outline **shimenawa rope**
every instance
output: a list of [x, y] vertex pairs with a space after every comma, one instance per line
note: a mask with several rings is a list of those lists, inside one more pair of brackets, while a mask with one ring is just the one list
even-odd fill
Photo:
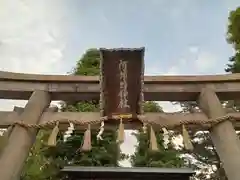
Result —
[[[199, 125], [204, 125], [208, 124], [212, 126], [213, 126], [226, 120], [233, 121], [234, 121], [235, 117], [232, 115], [227, 115], [229, 114], [216, 118], [212, 118], [207, 120], [198, 121], [190, 120], [181, 120], [177, 122], [169, 121], [157, 121], [159, 122], [151, 121], [147, 120], [145, 116], [143, 115], [138, 115], [138, 119], [143, 123], [151, 125], [155, 125], [161, 128], [170, 128], [183, 125], [188, 125], [192, 124]], [[104, 122], [108, 120], [108, 118], [109, 117], [105, 116], [99, 119], [91, 121], [84, 121], [84, 122], [76, 120], [61, 119], [52, 121], [48, 121], [43, 123], [37, 124], [29, 124], [22, 121], [18, 121], [14, 122], [11, 126], [18, 125], [27, 128], [34, 128], [38, 129], [45, 128], [53, 127], [55, 125], [59, 122], [59, 124], [64, 123], [64, 124], [71, 123], [75, 124], [76, 125], [80, 125], [85, 126], [89, 124], [92, 125], [100, 123], [103, 121], [105, 121]], [[122, 117], [115, 115], [117, 116], [114, 116], [110, 119], [120, 120], [121, 118]], [[130, 115], [125, 115], [123, 119], [123, 123], [125, 118], [130, 118], [133, 116], [129, 114]]]

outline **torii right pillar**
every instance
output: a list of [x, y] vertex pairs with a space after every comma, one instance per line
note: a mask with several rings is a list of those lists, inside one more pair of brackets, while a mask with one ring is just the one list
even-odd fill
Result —
[[[209, 131], [210, 131], [210, 135], [217, 152], [223, 165], [226, 174], [229, 180], [239, 180], [240, 178], [240, 144], [239, 139], [235, 131], [233, 124], [229, 121], [224, 121], [212, 127]], [[203, 89], [199, 97], [198, 101], [199, 105], [202, 110], [208, 117], [209, 118], [217, 118], [226, 115], [226, 113], [223, 108], [221, 103], [213, 89], [207, 87], [207, 88]]]

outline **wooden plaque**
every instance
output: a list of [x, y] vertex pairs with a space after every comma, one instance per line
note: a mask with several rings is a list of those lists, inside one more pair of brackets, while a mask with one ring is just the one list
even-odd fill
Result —
[[101, 70], [100, 81], [101, 90], [100, 95], [100, 107], [102, 116], [108, 116], [110, 119], [113, 115], [128, 114], [132, 114], [134, 118], [138, 114], [143, 114], [142, 102], [143, 104], [143, 93], [144, 61], [144, 48], [139, 48], [137, 49], [100, 49], [101, 60], [100, 67]]

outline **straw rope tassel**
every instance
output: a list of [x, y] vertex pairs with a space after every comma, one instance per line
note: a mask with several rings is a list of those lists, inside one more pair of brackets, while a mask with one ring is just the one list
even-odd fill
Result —
[[150, 149], [153, 151], [158, 151], [158, 146], [156, 136], [153, 128], [152, 127], [151, 125], [150, 128]]
[[5, 148], [8, 142], [8, 140], [10, 136], [13, 129], [13, 126], [12, 126], [8, 127], [8, 129], [4, 132], [3, 133], [1, 137], [0, 135], [0, 152]]
[[125, 139], [124, 134], [124, 125], [122, 121], [122, 116], [120, 119], [120, 122], [118, 130], [118, 135], [117, 140], [119, 144], [120, 142], [120, 144], [124, 142], [124, 137]]
[[88, 127], [84, 134], [83, 145], [82, 143], [81, 151], [90, 151], [92, 149], [91, 140], [91, 126], [92, 125], [88, 124]]
[[147, 133], [147, 127], [146, 123], [143, 123], [143, 125], [142, 129], [144, 134]]
[[49, 137], [48, 142], [48, 146], [52, 147], [56, 146], [57, 142], [57, 136], [59, 132], [59, 126], [58, 128], [59, 124], [59, 123], [58, 121], [52, 131], [51, 135]]
[[194, 148], [191, 142], [190, 137], [186, 128], [183, 124], [182, 127], [182, 129], [183, 143], [186, 150], [191, 150], [191, 152]]

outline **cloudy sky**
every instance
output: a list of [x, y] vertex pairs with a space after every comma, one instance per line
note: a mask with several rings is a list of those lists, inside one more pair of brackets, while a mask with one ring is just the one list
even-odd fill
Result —
[[[204, 74], [215, 74], [224, 73], [224, 69], [229, 57], [233, 54], [232, 48], [226, 41], [226, 31], [229, 11], [234, 10], [240, 3], [235, 0], [147, 0], [124, 0], [120, 1], [106, 0], [50, 0], [0, 0], [0, 70], [9, 71], [30, 73], [63, 74], [69, 72], [86, 49], [91, 48], [107, 47], [111, 48], [116, 47], [146, 47], [145, 58], [145, 73], [149, 75]], [[24, 105], [24, 102], [5, 100], [0, 100], [0, 110], [11, 110], [13, 105]], [[173, 107], [168, 103], [164, 103], [163, 105], [167, 111], [173, 111], [179, 108]], [[128, 137], [128, 142], [123, 146], [130, 152], [129, 146], [134, 139]]]

